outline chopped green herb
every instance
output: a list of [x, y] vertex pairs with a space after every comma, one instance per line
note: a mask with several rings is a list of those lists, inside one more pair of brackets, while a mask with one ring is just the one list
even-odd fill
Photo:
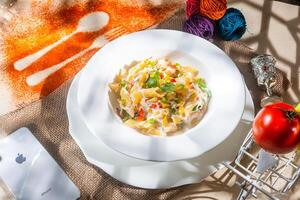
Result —
[[158, 71], [156, 71], [150, 74], [151, 79], [152, 78], [156, 78], [159, 79], [160, 77], [160, 72]]
[[178, 128], [181, 129], [185, 128], [184, 127], [184, 122], [182, 122], [178, 124]]
[[183, 75], [183, 74], [180, 70], [177, 75], [177, 77], [182, 77]]
[[174, 101], [178, 104], [180, 101], [180, 99], [177, 94], [174, 98]]
[[196, 111], [198, 106], [198, 104], [194, 106], [192, 110], [192, 111]]
[[158, 71], [151, 73], [150, 76], [146, 82], [146, 87], [149, 88], [157, 87], [159, 82], [160, 75], [159, 71]]
[[127, 85], [125, 81], [121, 81], [123, 82], [120, 82], [120, 86], [123, 87], [125, 87]]
[[157, 64], [157, 60], [146, 60], [146, 65], [150, 66], [151, 67], [155, 66]]
[[146, 87], [149, 88], [157, 87], [158, 86], [158, 82], [155, 78], [151, 78], [151, 77], [147, 80], [146, 85]]
[[135, 73], [137, 73], [143, 69], [141, 68], [137, 68], [135, 71]]
[[121, 99], [121, 103], [124, 107], [126, 104], [126, 100], [125, 99]]
[[126, 110], [122, 109], [120, 114], [121, 114], [122, 119], [124, 122], [131, 118], [131, 117]]
[[162, 102], [163, 103], [168, 103], [168, 98], [165, 96], [163, 96], [161, 100]]
[[175, 103], [171, 105], [171, 113], [174, 114], [177, 112], [177, 104]]
[[172, 83], [165, 83], [167, 84], [163, 84], [160, 88], [162, 91], [167, 92], [171, 92], [175, 91], [175, 85]]
[[201, 109], [202, 107], [203, 106], [198, 104], [194, 106], [192, 110], [193, 111], [197, 111]]
[[207, 87], [204, 79], [200, 78], [197, 80], [197, 83], [199, 87], [199, 88], [203, 89], [207, 89], [205, 88]]
[[181, 83], [177, 84], [176, 87], [180, 90], [181, 90], [185, 88], [185, 85]]
[[124, 123], [125, 122], [130, 119], [130, 116], [125, 116], [123, 119]]
[[157, 122], [156, 119], [152, 118], [147, 121], [151, 124], [155, 124]]

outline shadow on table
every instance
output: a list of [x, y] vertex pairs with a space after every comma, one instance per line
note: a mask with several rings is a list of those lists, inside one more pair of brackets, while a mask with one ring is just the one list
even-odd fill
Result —
[[[255, 108], [258, 110], [260, 107], [260, 99], [266, 94], [262, 89], [258, 87], [254, 76], [252, 72], [252, 69], [249, 63], [250, 59], [254, 57], [260, 53], [263, 53], [267, 50], [261, 50], [255, 51], [244, 44], [238, 41], [224, 41], [220, 39], [216, 36], [212, 42], [221, 48], [221, 49], [225, 51], [228, 56], [234, 61], [236, 65], [239, 69], [242, 74], [254, 100]], [[184, 10], [179, 10], [175, 15], [175, 16], [168, 20], [157, 26], [157, 28], [165, 29], [182, 30], [182, 23], [184, 22], [185, 16]], [[283, 71], [277, 68], [278, 73], [276, 79], [278, 82], [274, 88], [274, 93], [277, 95], [283, 95], [288, 89], [290, 85], [289, 81], [286, 77], [286, 73]], [[265, 39], [263, 39], [260, 35], [255, 38], [251, 39], [251, 41], [259, 40], [260, 48], [263, 48]], [[297, 81], [293, 80], [298, 76], [290, 78], [293, 82], [292, 89], [297, 89]], [[290, 101], [290, 97], [286, 94], [284, 95], [287, 99], [287, 101]], [[280, 57], [278, 58], [277, 55], [273, 55], [277, 59], [280, 59]], [[297, 68], [295, 66], [295, 70], [296, 75]], [[298, 46], [300, 52], [300, 43]], [[247, 40], [245, 43], [248, 45]]]
[[[50, 94], [46, 99], [52, 99], [52, 103], [44, 101], [41, 112], [43, 117], [44, 128], [48, 133], [48, 139], [43, 139], [45, 145], [57, 159], [58, 161], [75, 181], [75, 183], [85, 183], [83, 190], [90, 194], [86, 186], [92, 182], [95, 185], [91, 186], [92, 196], [97, 192], [113, 196], [120, 194], [129, 199], [140, 199], [141, 196], [150, 198], [153, 197], [160, 197], [164, 196], [170, 199], [186, 199], [195, 198], [218, 199], [213, 197], [217, 193], [227, 195], [227, 198], [236, 199], [239, 189], [234, 183], [237, 178], [227, 170], [222, 170], [212, 175], [198, 184], [188, 185], [166, 190], [146, 190], [133, 187], [120, 183], [109, 176], [101, 170], [88, 163], [79, 149], [72, 139], [69, 134], [54, 134], [60, 132], [67, 133], [68, 129], [67, 118], [64, 105], [60, 102], [55, 102], [55, 96], [66, 95], [66, 86], [62, 93], [55, 91], [57, 94]], [[251, 73], [251, 69], [248, 63], [250, 58], [256, 55], [252, 50], [238, 42], [231, 43], [215, 40], [219, 47], [223, 49], [233, 59], [243, 75], [254, 99], [259, 100], [262, 94], [257, 86], [254, 78]], [[184, 11], [181, 10], [172, 18], [157, 26], [159, 28], [181, 30], [182, 24], [184, 17]], [[80, 173], [85, 174], [84, 177], [92, 180], [78, 180]], [[260, 107], [257, 100], [256, 103], [256, 108]], [[92, 171], [90, 173], [86, 172], [87, 169]], [[100, 189], [93, 190], [95, 187]], [[52, 110], [50, 113], [48, 109]], [[54, 129], [55, 131], [50, 131]]]
[[[262, 54], [268, 52], [276, 58], [280, 62], [280, 66], [276, 66], [283, 70], [282, 71], [283, 73], [292, 83], [287, 93], [283, 95], [285, 101], [296, 104], [300, 101], [300, 84], [299, 80], [300, 72], [300, 20], [300, 7], [294, 7], [299, 13], [293, 18], [289, 19], [285, 19], [277, 13], [274, 6], [275, 2], [271, 1], [264, 1], [261, 5], [251, 0], [247, 0], [240, 3], [243, 6], [250, 6], [254, 11], [257, 10], [262, 13], [260, 21], [255, 24], [260, 24], [260, 33], [251, 36], [245, 39], [242, 39], [242, 42], [249, 46], [256, 44], [257, 48], [256, 53]], [[289, 40], [288, 42], [292, 45], [296, 45], [296, 52], [291, 52], [288, 58], [284, 55], [278, 51], [278, 44], [271, 40], [271, 36], [273, 38], [277, 38], [283, 40]], [[275, 22], [286, 29], [289, 34], [286, 34], [287, 38], [280, 36], [280, 32], [276, 33], [270, 33], [271, 24]], [[287, 0], [283, 0], [282, 2], [300, 5], [300, 1]], [[231, 2], [233, 6], [235, 1]], [[292, 55], [295, 54], [294, 58]], [[277, 45], [277, 48], [274, 46]], [[281, 66], [282, 64], [285, 66]]]
[[[31, 105], [13, 113], [14, 118], [7, 116], [3, 116], [0, 120], [3, 124], [9, 121], [18, 121], [18, 127], [6, 127], [5, 129], [10, 132], [20, 127], [25, 126], [29, 128], [67, 173], [76, 185], [80, 186], [83, 199], [88, 198], [99, 197], [98, 194], [118, 197], [120, 195], [126, 199], [139, 199], [146, 197], [145, 199], [161, 198], [178, 199], [188, 199], [197, 198], [214, 199], [215, 194], [225, 194], [224, 198], [228, 198], [235, 199], [238, 193], [239, 188], [233, 184], [236, 179], [228, 170], [222, 170], [212, 175], [198, 184], [188, 185], [166, 190], [146, 190], [133, 187], [120, 183], [109, 176], [100, 169], [88, 163], [75, 142], [68, 133], [68, 124], [65, 103], [69, 82], [66, 82], [58, 89], [52, 93], [41, 102], [35, 102]], [[224, 49], [233, 59], [244, 76], [246, 82], [252, 93], [254, 99], [259, 99], [260, 95], [258, 92], [254, 78], [249, 75], [251, 70], [248, 63], [249, 59], [256, 54], [245, 46], [241, 46], [239, 42], [231, 43], [231, 47], [224, 42], [216, 41], [220, 47]], [[258, 53], [264, 53], [268, 47], [277, 60], [278, 59], [287, 64], [286, 68], [291, 70], [291, 74], [299, 74], [300, 57], [298, 56], [295, 63], [289, 61], [279, 55], [269, 40], [267, 32], [263, 33], [244, 41], [249, 44], [255, 41], [259, 41]], [[287, 25], [297, 45], [297, 55], [300, 55], [300, 46], [298, 34], [299, 30], [299, 25], [300, 7], [298, 18], [288, 21], [284, 21], [274, 13], [271, 14], [278, 20]], [[182, 22], [184, 18], [184, 13], [181, 9], [176, 16], [158, 26], [160, 28], [181, 30]], [[298, 76], [291, 77], [293, 83], [292, 88], [295, 94], [299, 96], [299, 83]], [[267, 14], [262, 16], [262, 30], [267, 29], [270, 22], [270, 18]], [[272, 1], [265, 1], [263, 7], [258, 9], [264, 11], [271, 12]], [[258, 107], [257, 101], [255, 106]], [[246, 0], [245, 3], [250, 3]]]

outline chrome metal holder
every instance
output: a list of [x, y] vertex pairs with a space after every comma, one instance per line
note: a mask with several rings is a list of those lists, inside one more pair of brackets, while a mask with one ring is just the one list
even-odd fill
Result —
[[277, 164], [269, 169], [268, 169], [262, 173], [258, 173], [257, 169], [259, 158], [258, 156], [260, 149], [256, 144], [252, 138], [252, 131], [247, 136], [244, 142], [241, 147], [239, 152], [236, 158], [232, 163], [224, 162], [223, 165], [239, 177], [240, 180], [236, 181], [236, 184], [241, 187], [241, 191], [237, 198], [238, 200], [242, 200], [246, 199], [251, 196], [255, 198], [259, 198], [258, 195], [264, 195], [270, 199], [274, 200], [281, 199], [285, 196], [288, 191], [294, 186], [300, 175], [300, 167], [295, 162], [297, 159], [298, 155], [296, 151], [287, 155], [271, 155], [277, 160]]
[[[299, 153], [296, 151], [286, 155], [273, 155], [266, 152], [258, 147], [252, 137], [252, 131], [250, 131], [244, 141], [235, 160], [231, 163], [225, 162], [222, 164], [241, 179], [235, 182], [240, 186], [241, 190], [237, 198], [239, 200], [244, 200], [251, 196], [255, 198], [259, 198], [258, 195], [264, 195], [273, 200], [282, 199], [293, 186], [294, 186], [300, 175], [300, 167], [296, 163]], [[262, 86], [267, 93], [267, 97], [261, 100], [261, 105], [262, 107], [269, 103], [278, 101], [277, 100], [281, 98], [273, 95], [272, 89], [276, 82], [275, 78], [276, 70], [275, 65], [276, 61], [274, 57], [270, 55], [259, 55], [251, 59], [250, 63], [252, 67], [258, 86]], [[272, 161], [273, 164], [266, 168], [258, 168], [258, 164], [267, 163]], [[259, 155], [263, 155], [267, 155], [265, 159], [269, 158], [271, 161], [263, 160], [263, 158], [259, 158]]]

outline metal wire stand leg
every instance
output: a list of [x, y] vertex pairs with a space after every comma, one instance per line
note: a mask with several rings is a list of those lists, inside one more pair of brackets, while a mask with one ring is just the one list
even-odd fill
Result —
[[253, 151], [254, 146], [258, 147], [257, 146], [252, 138], [252, 131], [247, 136], [244, 142], [241, 147], [239, 152], [236, 158], [232, 163], [225, 162], [222, 164], [242, 180], [235, 183], [241, 188], [241, 190], [237, 198], [239, 200], [244, 200], [251, 196], [258, 199], [258, 192], [273, 200], [277, 200], [284, 195], [294, 186], [300, 175], [300, 167], [294, 162], [297, 158], [297, 151], [287, 155], [271, 155], [276, 160], [276, 164], [270, 168], [265, 170], [263, 173], [259, 173], [258, 167], [259, 157], [259, 152], [263, 150]]

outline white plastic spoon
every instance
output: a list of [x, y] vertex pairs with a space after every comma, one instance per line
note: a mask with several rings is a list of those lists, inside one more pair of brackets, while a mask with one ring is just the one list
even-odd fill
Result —
[[103, 12], [93, 12], [81, 18], [79, 22], [75, 31], [69, 35], [62, 38], [56, 42], [40, 50], [33, 54], [27, 56], [19, 60], [14, 63], [14, 68], [19, 71], [23, 70], [29, 66], [35, 61], [44, 55], [49, 51], [59, 44], [65, 41], [74, 35], [79, 32], [93, 32], [97, 31], [101, 29], [107, 25], [109, 21], [109, 17], [107, 13]]
[[121, 35], [128, 33], [128, 32], [121, 27], [114, 29], [100, 36], [95, 39], [91, 46], [84, 50], [71, 57], [60, 63], [56, 65], [54, 65], [48, 68], [31, 75], [27, 77], [26, 81], [29, 86], [33, 86], [37, 85], [47, 78], [49, 76], [57, 71], [72, 61], [82, 56], [92, 49], [96, 48], [100, 48], [106, 44], [111, 40]]

